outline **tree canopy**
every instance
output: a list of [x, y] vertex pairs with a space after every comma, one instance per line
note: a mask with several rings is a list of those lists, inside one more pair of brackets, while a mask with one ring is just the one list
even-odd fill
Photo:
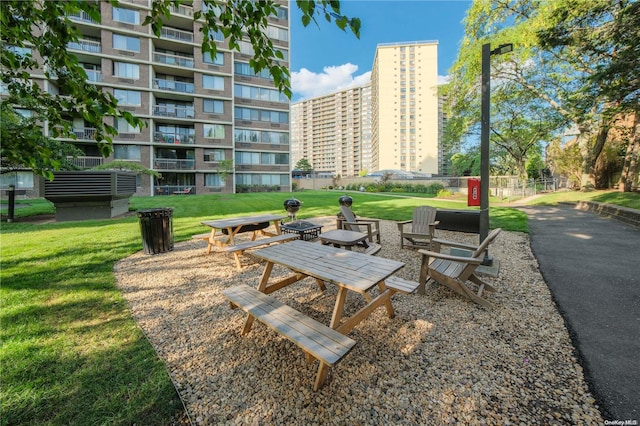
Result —
[[[547, 142], [554, 137], [559, 137], [563, 129], [573, 127], [577, 129], [577, 146], [582, 159], [582, 187], [595, 181], [595, 166], [610, 137], [609, 132], [619, 113], [637, 105], [638, 83], [637, 77], [639, 35], [637, 30], [638, 2], [631, 0], [534, 0], [488, 1], [474, 0], [465, 17], [465, 35], [456, 61], [451, 71], [451, 82], [447, 88], [452, 116], [445, 131], [450, 142], [456, 141], [474, 129], [480, 121], [479, 106], [480, 99], [479, 78], [481, 71], [481, 46], [486, 43], [496, 46], [512, 42], [515, 50], [510, 54], [491, 57], [491, 76], [496, 85], [492, 98], [494, 111], [498, 111], [491, 141], [508, 140], [512, 147], [523, 147], [513, 138], [495, 138], [502, 133], [497, 128], [509, 114], [504, 115], [505, 105], [517, 101], [526, 113], [528, 124], [520, 122], [520, 135], [530, 135]], [[549, 131], [536, 136], [536, 129], [548, 127]], [[546, 124], [540, 127], [540, 112]], [[627, 67], [630, 71], [623, 76], [622, 67]]]
[[[97, 22], [101, 21], [99, 1], [52, 1], [32, 2], [20, 0], [3, 0], [0, 5], [2, 103], [31, 111], [34, 125], [42, 131], [45, 124], [53, 137], [76, 139], [72, 127], [74, 117], [82, 117], [89, 127], [95, 128], [95, 139], [103, 156], [108, 156], [112, 151], [112, 137], [118, 133], [115, 127], [105, 122], [105, 117], [120, 117], [133, 126], [141, 127], [145, 124], [129, 112], [120, 109], [114, 96], [87, 81], [87, 75], [75, 55], [67, 50], [67, 44], [78, 41], [79, 35], [70, 17], [82, 13]], [[202, 20], [203, 41], [201, 50], [215, 55], [218, 47], [212, 35], [221, 32], [229, 49], [240, 51], [240, 40], [249, 40], [255, 53], [249, 64], [256, 73], [268, 69], [275, 86], [289, 97], [291, 97], [290, 74], [282, 52], [277, 49], [267, 35], [268, 18], [278, 13], [277, 4], [272, 0], [257, 1], [249, 0], [203, 0], [203, 10], [195, 11], [193, 20]], [[61, 166], [59, 158], [51, 156], [41, 137], [36, 138], [36, 132], [18, 134], [10, 128], [3, 128], [3, 141], [0, 154], [2, 165], [19, 163], [50, 179]], [[339, 0], [297, 0], [295, 4], [302, 12], [302, 22], [305, 27], [320, 17], [344, 30], [349, 30], [359, 38], [361, 20], [342, 15]], [[150, 26], [154, 34], [159, 38], [163, 24], [171, 15], [171, 7], [180, 5], [182, 0], [152, 0], [150, 11], [142, 23]], [[56, 89], [52, 91], [32, 81], [33, 76], [55, 83]], [[117, 0], [109, 0], [110, 4], [117, 5]]]

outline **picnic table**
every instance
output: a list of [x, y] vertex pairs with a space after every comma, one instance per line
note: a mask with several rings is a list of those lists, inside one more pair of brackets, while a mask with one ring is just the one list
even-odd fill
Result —
[[[394, 318], [394, 311], [391, 302], [391, 296], [398, 290], [385, 285], [386, 279], [406, 265], [402, 262], [371, 256], [356, 252], [338, 249], [334, 247], [300, 241], [294, 241], [284, 244], [263, 248], [253, 252], [253, 256], [267, 261], [258, 286], [259, 291], [268, 294], [308, 277], [314, 278], [320, 289], [324, 290], [326, 282], [339, 287], [331, 321], [329, 326], [345, 335], [381, 305], [385, 305], [389, 318]], [[346, 299], [350, 291], [363, 295], [369, 302], [352, 316], [343, 320], [343, 316]], [[281, 265], [293, 271], [293, 275], [273, 283], [269, 283], [273, 265]], [[376, 286], [380, 289], [379, 295], [372, 299], [368, 293]]]
[[[230, 301], [233, 307], [240, 307], [248, 314], [242, 331], [243, 335], [249, 332], [253, 323], [257, 319], [295, 343], [307, 354], [308, 360], [318, 359], [320, 363], [314, 387], [315, 391], [325, 382], [329, 369], [352, 349], [356, 342], [346, 336], [350, 331], [379, 307], [384, 305], [390, 319], [396, 316], [390, 299], [395, 292], [411, 293], [417, 288], [418, 282], [411, 282], [391, 276], [405, 265], [403, 262], [377, 257], [324, 245], [297, 240], [256, 250], [252, 255], [267, 261], [256, 290], [245, 285], [235, 286], [222, 292]], [[308, 277], [313, 277], [321, 290], [325, 290], [325, 283], [331, 283], [339, 287], [329, 327], [267, 295]], [[351, 316], [343, 319], [346, 300], [349, 291], [363, 295], [368, 303]], [[292, 275], [274, 282], [269, 282], [274, 265], [280, 265], [292, 270]], [[373, 299], [369, 293], [377, 285], [380, 293]]]
[[[202, 221], [201, 224], [212, 228], [211, 232], [192, 236], [196, 239], [202, 239], [208, 242], [206, 253], [209, 254], [214, 246], [220, 247], [224, 251], [234, 254], [238, 269], [243, 268], [239, 256], [246, 250], [278, 242], [284, 242], [297, 238], [297, 235], [281, 235], [280, 221], [288, 216], [282, 215], [266, 214], [262, 215], [242, 216], [238, 217], [207, 221]], [[250, 242], [236, 243], [235, 237], [239, 234], [245, 232], [253, 232]], [[275, 230], [271, 231], [266, 230], [271, 226], [271, 222]], [[257, 239], [258, 235], [268, 237]]]

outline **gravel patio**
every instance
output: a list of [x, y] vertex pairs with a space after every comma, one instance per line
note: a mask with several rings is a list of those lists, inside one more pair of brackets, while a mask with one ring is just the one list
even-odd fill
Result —
[[[232, 310], [220, 291], [237, 284], [257, 285], [263, 267], [245, 255], [243, 271], [236, 270], [232, 255], [215, 252], [206, 256], [204, 241], [179, 242], [173, 251], [152, 256], [139, 252], [115, 264], [116, 279], [135, 319], [167, 366], [194, 424], [347, 424], [351, 425], [380, 424], [424, 425], [429, 424], [601, 424], [603, 420], [585, 382], [566, 329], [530, 250], [528, 234], [502, 231], [489, 251], [500, 264], [500, 274], [487, 280], [499, 290], [487, 296], [496, 306], [489, 310], [476, 305], [438, 284], [428, 283], [425, 295], [394, 295], [395, 319], [389, 319], [381, 307], [348, 335], [357, 342], [353, 350], [332, 369], [326, 385], [317, 392], [312, 391], [317, 365], [307, 365], [303, 352], [292, 343], [258, 322], [247, 336], [239, 336], [245, 316], [241, 310]], [[329, 324], [337, 290], [329, 284], [323, 294], [311, 279], [307, 279], [271, 295], [324, 324]], [[400, 249], [398, 229], [393, 221], [381, 221], [382, 249], [378, 255], [407, 263], [397, 274], [402, 278], [418, 280], [420, 257], [415, 250]], [[477, 244], [477, 235], [437, 230], [437, 238]], [[323, 226], [323, 232], [335, 228], [335, 217], [304, 219]], [[351, 313], [362, 306], [363, 301], [352, 295], [346, 300]], [[287, 271], [275, 267], [273, 275], [285, 276]]]

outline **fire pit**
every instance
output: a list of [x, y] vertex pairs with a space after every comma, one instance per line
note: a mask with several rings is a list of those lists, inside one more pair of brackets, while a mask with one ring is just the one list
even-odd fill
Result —
[[281, 230], [285, 233], [297, 233], [301, 240], [308, 241], [316, 239], [319, 235], [321, 231], [322, 226], [314, 224], [310, 222], [304, 221], [296, 221], [281, 225]]

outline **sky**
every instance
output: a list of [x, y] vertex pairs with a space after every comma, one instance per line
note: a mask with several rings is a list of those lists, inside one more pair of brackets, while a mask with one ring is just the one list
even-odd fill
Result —
[[472, 0], [341, 0], [341, 13], [347, 16], [360, 18], [362, 22], [360, 39], [356, 38], [350, 30], [343, 32], [332, 23], [328, 23], [323, 16], [318, 18], [319, 26], [312, 22], [305, 28], [300, 21], [301, 13], [292, 0], [290, 9], [291, 31], [290, 63], [293, 102], [326, 94], [346, 88], [363, 84], [369, 80], [377, 45], [381, 43], [424, 41], [438, 41], [438, 75], [444, 78], [456, 58], [459, 45], [464, 35], [463, 19]]

